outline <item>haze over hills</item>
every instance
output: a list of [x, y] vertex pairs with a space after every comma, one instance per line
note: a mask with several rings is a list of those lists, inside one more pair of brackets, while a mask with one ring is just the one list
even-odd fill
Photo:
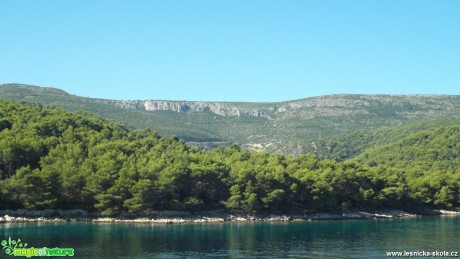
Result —
[[[152, 100], [112, 100], [81, 97], [69, 94], [59, 89], [16, 84], [2, 84], [0, 88], [0, 98], [40, 103], [45, 105], [59, 107], [73, 111], [82, 110], [90, 112], [112, 121], [117, 121], [134, 128], [150, 128], [166, 135], [174, 135], [190, 143], [206, 147], [233, 143], [237, 143], [248, 149], [278, 152], [296, 155], [303, 153], [315, 152], [319, 154], [326, 154], [324, 149], [331, 148], [326, 143], [325, 139], [348, 137], [356, 131], [364, 131], [386, 127], [394, 127], [423, 120], [440, 120], [442, 124], [452, 124], [452, 119], [438, 119], [447, 116], [457, 116], [460, 112], [460, 96], [456, 95], [349, 95], [345, 94], [314, 97], [289, 101], [272, 103], [208, 102]], [[438, 124], [432, 122], [429, 128]], [[401, 138], [412, 132], [408, 131], [406, 135], [402, 134]], [[344, 158], [348, 158], [360, 153], [357, 153]]]

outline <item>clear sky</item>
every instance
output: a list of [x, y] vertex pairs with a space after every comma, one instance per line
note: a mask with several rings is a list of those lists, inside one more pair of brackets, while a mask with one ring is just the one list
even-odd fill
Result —
[[148, 99], [226, 101], [254, 101], [258, 102], [281, 101], [335, 93], [430, 94], [460, 94], [460, 0], [364, 0], [360, 1], [346, 0], [259, 0], [210, 0], [114, 1], [74, 0], [58, 1], [2, 0], [0, 4], [0, 83], [20, 83], [56, 87], [80, 96], [116, 99]]

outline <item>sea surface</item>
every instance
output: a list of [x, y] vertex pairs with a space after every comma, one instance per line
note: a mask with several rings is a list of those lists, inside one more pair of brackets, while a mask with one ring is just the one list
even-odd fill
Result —
[[[10, 237], [14, 240], [20, 239], [30, 247], [73, 248], [77, 258], [387, 258], [386, 252], [436, 252], [454, 252], [460, 250], [460, 216], [426, 216], [414, 218], [363, 220], [313, 221], [281, 223], [271, 223], [265, 222], [243, 223], [190, 224], [178, 225], [126, 224], [98, 223], [16, 223], [0, 224], [0, 240]], [[0, 258], [5, 256], [4, 251], [0, 251]]]

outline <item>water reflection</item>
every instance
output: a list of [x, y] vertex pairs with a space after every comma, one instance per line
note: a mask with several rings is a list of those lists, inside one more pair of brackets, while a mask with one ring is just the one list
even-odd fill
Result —
[[167, 225], [133, 224], [54, 223], [0, 224], [0, 233], [2, 238], [8, 237], [19, 238], [35, 247], [73, 247], [77, 256], [96, 258], [115, 257], [122, 258], [169, 257], [227, 257], [231, 258], [284, 257], [304, 257], [321, 258], [338, 257], [345, 258], [368, 257], [386, 257], [385, 251], [433, 251], [438, 250], [457, 251], [460, 238], [458, 230], [460, 223], [459, 217], [425, 217], [412, 219], [366, 220], [297, 222], [287, 223], [242, 223]]

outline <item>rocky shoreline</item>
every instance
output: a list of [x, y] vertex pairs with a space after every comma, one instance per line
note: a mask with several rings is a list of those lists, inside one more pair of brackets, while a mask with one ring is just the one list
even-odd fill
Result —
[[251, 215], [240, 212], [208, 211], [197, 214], [193, 214], [189, 212], [173, 211], [162, 211], [152, 212], [148, 215], [144, 217], [134, 218], [122, 217], [118, 218], [102, 217], [80, 210], [63, 211], [57, 210], [32, 211], [22, 210], [8, 210], [6, 211], [0, 211], [0, 223], [17, 223], [40, 222], [82, 222], [105, 223], [139, 223], [162, 224], [193, 224], [212, 223], [235, 222], [286, 222], [299, 221], [322, 220], [372, 219], [399, 218], [415, 217], [425, 215], [445, 215], [460, 216], [460, 211], [434, 210], [425, 211], [419, 214], [414, 214], [399, 210], [394, 210], [370, 212], [353, 212], [337, 214], [331, 213], [302, 213], [286, 215], [276, 214]]

